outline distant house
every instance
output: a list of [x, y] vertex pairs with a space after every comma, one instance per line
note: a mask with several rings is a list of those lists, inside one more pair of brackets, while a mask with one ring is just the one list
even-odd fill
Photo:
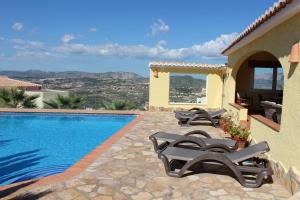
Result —
[[22, 89], [28, 91], [38, 91], [42, 89], [42, 85], [29, 82], [17, 80], [9, 78], [6, 76], [0, 76], [0, 88], [4, 88], [8, 89], [11, 88], [15, 88]]
[[43, 90], [42, 85], [25, 81], [18, 80], [9, 78], [9, 77], [4, 76], [0, 76], [0, 89], [3, 88], [8, 89], [13, 88], [25, 90], [26, 95], [39, 95], [39, 98], [36, 99], [36, 103], [39, 109], [40, 108], [44, 108], [45, 106], [44, 101], [47, 101], [54, 98], [58, 95], [67, 96], [69, 96], [69, 92], [67, 91], [54, 90], [44, 89]]

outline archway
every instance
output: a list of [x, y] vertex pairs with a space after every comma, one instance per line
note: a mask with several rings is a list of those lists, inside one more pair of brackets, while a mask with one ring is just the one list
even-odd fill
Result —
[[267, 118], [277, 123], [280, 123], [282, 106], [284, 83], [284, 76], [283, 69], [280, 63], [276, 57], [268, 52], [263, 51], [254, 54], [249, 57], [242, 63], [237, 72], [235, 77], [236, 81], [236, 97], [235, 102], [240, 105], [248, 109], [248, 114], [257, 114], [262, 115]]

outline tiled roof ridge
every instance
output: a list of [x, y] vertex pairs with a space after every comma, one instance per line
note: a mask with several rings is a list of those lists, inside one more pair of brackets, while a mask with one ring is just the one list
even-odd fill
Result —
[[203, 63], [185, 62], [174, 62], [156, 61], [151, 61], [149, 64], [150, 67], [156, 66], [157, 67], [188, 67], [205, 68], [223, 68], [227, 66], [224, 64], [209, 64]]
[[235, 45], [255, 30], [261, 25], [270, 19], [278, 13], [294, 0], [280, 0], [276, 2], [270, 7], [259, 17], [252, 23], [243, 30], [229, 45], [222, 50], [222, 53], [224, 53]]

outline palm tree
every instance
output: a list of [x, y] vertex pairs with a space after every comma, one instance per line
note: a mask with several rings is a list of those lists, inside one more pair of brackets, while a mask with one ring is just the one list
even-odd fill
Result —
[[37, 105], [35, 101], [38, 97], [39, 99], [39, 95], [29, 95], [25, 94], [25, 90], [13, 89], [1, 89], [0, 92], [0, 107], [19, 108], [36, 108], [37, 106]]
[[52, 108], [57, 109], [78, 109], [83, 104], [84, 100], [82, 98], [78, 97], [66, 97], [61, 95], [57, 95], [57, 97], [48, 101], [44, 101], [45, 104]]
[[100, 108], [102, 108], [106, 110], [131, 110], [136, 108], [136, 106], [135, 105], [125, 101], [115, 100], [110, 103], [106, 102], [102, 102], [100, 106]]

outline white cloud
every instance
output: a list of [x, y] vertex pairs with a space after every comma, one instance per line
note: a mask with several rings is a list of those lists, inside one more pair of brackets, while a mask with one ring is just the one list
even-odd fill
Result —
[[136, 58], [165, 59], [181, 59], [193, 57], [199, 57], [209, 59], [222, 57], [220, 53], [223, 48], [233, 40], [237, 33], [233, 33], [229, 34], [223, 34], [213, 40], [199, 44], [192, 45], [191, 47], [181, 48], [175, 48], [171, 49], [166, 47], [166, 42], [162, 40], [158, 42], [155, 46], [151, 47], [140, 44], [141, 45], [121, 45], [117, 43], [113, 43], [94, 45], [90, 45], [75, 43], [66, 43], [60, 46], [52, 48], [52, 50], [60, 53], [71, 54], [91, 55], [96, 56], [103, 56], [132, 57]]
[[57, 55], [53, 54], [52, 52], [42, 51], [39, 52], [35, 51], [22, 51], [18, 52], [13, 56], [9, 59], [16, 60], [16, 59], [23, 60], [33, 60], [37, 59], [42, 60], [48, 59], [46, 60], [52, 60], [57, 58]]
[[33, 41], [25, 40], [17, 38], [18, 39], [11, 39], [12, 45], [13, 43], [13, 48], [20, 50], [35, 49], [43, 49], [44, 45], [45, 44], [39, 41]]
[[151, 36], [153, 37], [157, 35], [157, 34], [164, 33], [168, 32], [170, 30], [170, 26], [165, 23], [162, 19], [160, 19], [156, 20], [151, 26], [150, 29], [151, 29], [149, 33], [146, 35]]
[[[237, 33], [232, 33], [228, 34], [223, 34], [212, 40], [199, 44], [195, 44], [189, 47], [177, 48], [167, 48], [167, 42], [163, 40], [159, 41], [155, 46], [147, 46], [142, 44], [132, 45], [122, 45], [117, 43], [95, 44], [69, 43], [76, 37], [71, 34], [65, 34], [62, 39], [63, 43], [58, 46], [48, 46], [41, 42], [37, 41], [30, 41], [19, 39], [14, 39], [0, 38], [1, 40], [10, 42], [17, 51], [14, 55], [9, 57], [9, 59], [52, 59], [64, 57], [70, 55], [96, 56], [105, 57], [122, 57], [144, 59], [183, 60], [189, 58], [216, 59], [223, 58], [223, 57], [220, 53], [222, 49], [230, 43], [237, 35]], [[8, 56], [3, 55], [0, 57], [2, 60]]]
[[12, 48], [14, 48], [16, 52], [12, 54], [11, 53], [6, 55], [2, 54], [0, 56], [0, 60], [7, 60], [11, 61], [18, 60], [31, 60], [38, 59], [42, 60], [49, 59], [55, 59], [59, 57], [61, 57], [54, 52], [50, 51], [50, 47], [46, 46], [43, 42], [37, 41], [26, 40], [18, 38], [14, 38], [12, 39], [8, 38], [0, 37], [0, 41], [8, 42], [8, 44], [10, 44]]
[[89, 31], [92, 32], [97, 32], [98, 30], [96, 29], [98, 28], [93, 27], [89, 28]]
[[57, 59], [62, 56], [56, 54], [52, 52], [44, 51], [27, 51], [20, 50], [22, 51], [17, 51], [16, 53], [12, 55], [8, 55], [0, 54], [0, 60], [12, 61], [21, 60], [21, 61], [26, 60], [53, 60]]
[[24, 27], [24, 24], [20, 22], [17, 22], [12, 25], [12, 29], [16, 31], [22, 31]]
[[75, 36], [72, 34], [64, 34], [62, 38], [61, 39], [63, 43], [68, 43], [75, 39]]

